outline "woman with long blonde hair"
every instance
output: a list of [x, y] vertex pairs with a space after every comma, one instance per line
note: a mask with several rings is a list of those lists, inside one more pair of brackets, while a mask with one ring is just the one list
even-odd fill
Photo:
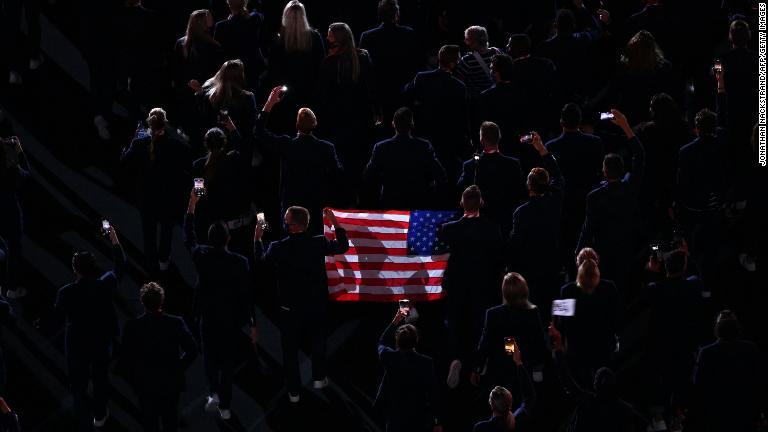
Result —
[[268, 54], [266, 83], [271, 87], [284, 85], [289, 89], [272, 112], [270, 121], [277, 132], [289, 133], [294, 130], [295, 114], [299, 108], [310, 105], [317, 81], [321, 64], [325, 55], [325, 49], [322, 36], [308, 22], [305, 6], [299, 0], [291, 0], [286, 5], [283, 11], [281, 27], [269, 50]]

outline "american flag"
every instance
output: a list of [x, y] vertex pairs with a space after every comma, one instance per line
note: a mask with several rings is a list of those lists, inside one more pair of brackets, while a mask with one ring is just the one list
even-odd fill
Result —
[[[330, 298], [338, 301], [392, 301], [404, 298], [419, 301], [440, 299], [442, 295], [442, 280], [449, 256], [446, 246], [438, 239], [437, 229], [456, 214], [452, 211], [434, 211], [428, 210], [400, 211], [332, 210], [340, 225], [346, 230], [350, 243], [350, 249], [344, 254], [325, 258]], [[325, 223], [325, 235], [333, 239], [333, 228]]]

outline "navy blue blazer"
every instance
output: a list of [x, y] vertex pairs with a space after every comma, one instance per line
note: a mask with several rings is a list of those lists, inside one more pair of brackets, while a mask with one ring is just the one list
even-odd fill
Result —
[[360, 37], [359, 48], [368, 51], [374, 68], [376, 88], [379, 93], [377, 100], [389, 100], [396, 101], [400, 94], [400, 90], [408, 81], [424, 64], [423, 52], [416, 33], [412, 28], [396, 24], [383, 23], [377, 27], [363, 32]]
[[439, 424], [437, 409], [437, 386], [432, 359], [413, 350], [405, 351], [395, 349], [389, 346], [394, 337], [396, 326], [390, 324], [379, 339], [378, 350], [379, 360], [385, 370], [375, 399], [374, 406], [384, 410], [388, 423], [413, 426], [422, 425], [426, 426]]
[[560, 256], [559, 252], [563, 198], [563, 190], [566, 183], [560, 171], [557, 159], [551, 153], [543, 158], [543, 165], [550, 176], [549, 190], [540, 195], [530, 197], [528, 201], [516, 209], [512, 218], [512, 230], [510, 234], [510, 252], [512, 259], [512, 268], [526, 276], [544, 276], [553, 274], [560, 270]]
[[119, 334], [118, 322], [113, 304], [113, 297], [123, 274], [123, 269], [126, 262], [126, 258], [122, 245], [113, 245], [114, 268], [95, 278], [82, 277], [75, 281], [59, 289], [55, 303], [55, 307], [65, 318], [65, 356], [69, 359], [86, 358], [95, 353], [102, 353], [111, 349], [112, 339]]
[[377, 186], [381, 208], [406, 210], [422, 208], [430, 201], [431, 193], [434, 185], [444, 183], [446, 177], [444, 169], [437, 158], [430, 142], [424, 139], [405, 135], [397, 135], [375, 145], [370, 159], [364, 171], [364, 177], [368, 183]]
[[157, 313], [147, 312], [139, 317], [126, 322], [123, 331], [122, 360], [125, 364], [130, 382], [137, 392], [178, 392], [184, 388], [184, 373], [197, 356], [198, 350], [193, 337], [182, 318], [161, 312]]
[[[525, 182], [520, 163], [518, 159], [507, 156], [499, 152], [481, 154], [479, 160], [470, 159], [464, 162], [461, 175], [458, 181], [458, 188], [462, 191], [470, 185], [477, 185], [481, 190], [484, 202], [483, 213], [503, 227], [511, 224], [513, 212], [524, 199], [525, 195]], [[509, 230], [503, 230], [504, 235]]]
[[630, 169], [621, 180], [612, 182], [605, 182], [599, 187], [593, 190], [587, 195], [585, 218], [576, 250], [576, 255], [583, 247], [592, 247], [602, 256], [623, 256], [630, 252], [634, 244], [634, 239], [637, 223], [637, 211], [639, 190], [644, 170], [645, 153], [642, 144], [636, 136], [628, 141], [632, 156]]
[[278, 300], [281, 307], [288, 309], [297, 309], [304, 311], [324, 307], [328, 297], [328, 284], [324, 257], [333, 255], [342, 254], [350, 248], [345, 229], [341, 228], [336, 228], [336, 239], [331, 240], [323, 235], [312, 236], [307, 232], [292, 234], [281, 240], [270, 243], [269, 247], [265, 251], [262, 241], [254, 241], [254, 254], [255, 260], [277, 268], [278, 294]]
[[476, 370], [481, 370], [487, 366], [489, 375], [500, 377], [510, 372], [514, 365], [511, 356], [507, 355], [504, 349], [504, 337], [514, 337], [522, 352], [524, 365], [537, 366], [544, 364], [547, 354], [545, 331], [538, 308], [521, 309], [502, 304], [488, 309], [485, 314], [485, 320], [479, 344], [476, 365]]
[[199, 320], [202, 335], [216, 335], [219, 340], [221, 335], [232, 336], [243, 326], [254, 321], [254, 312], [252, 296], [251, 276], [248, 259], [225, 248], [218, 248], [198, 243], [194, 227], [194, 215], [187, 213], [184, 220], [184, 228], [185, 244], [190, 252], [199, 277], [194, 288], [193, 311], [194, 320]]

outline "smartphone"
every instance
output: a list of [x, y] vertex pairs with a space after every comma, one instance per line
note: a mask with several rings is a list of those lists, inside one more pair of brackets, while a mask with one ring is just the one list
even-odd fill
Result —
[[281, 95], [285, 94], [288, 90], [288, 87], [284, 85], [281, 88]]
[[205, 194], [205, 190], [204, 179], [202, 178], [195, 178], [194, 181], [194, 188], [195, 194], [199, 197], [204, 195]]
[[406, 299], [402, 299], [398, 301], [399, 307], [399, 308], [402, 313], [406, 315], [409, 315], [411, 307], [410, 304], [410, 300]]
[[533, 134], [528, 134], [520, 136], [520, 143], [527, 144], [532, 142], [533, 138]]
[[722, 64], [720, 60], [716, 60], [713, 67], [713, 71], [718, 74], [722, 72]]
[[615, 117], [613, 113], [609, 112], [601, 112], [600, 115], [600, 120], [613, 120]]
[[106, 219], [103, 219], [102, 222], [102, 230], [104, 235], [108, 235], [110, 230], [111, 226], [110, 222]]
[[262, 212], [258, 212], [256, 215], [257, 222], [257, 226], [261, 227], [265, 231], [269, 229], [269, 225], [267, 223], [265, 218], [265, 214]]
[[149, 128], [145, 127], [145, 126], [143, 121], [139, 121], [137, 125], [135, 137], [135, 139], [141, 139], [150, 136]]
[[511, 355], [515, 353], [516, 349], [516, 342], [514, 338], [515, 337], [504, 337], [504, 347], [506, 354]]
[[662, 259], [662, 253], [660, 248], [660, 244], [651, 244], [651, 247], [652, 253], [655, 259], [660, 262]]

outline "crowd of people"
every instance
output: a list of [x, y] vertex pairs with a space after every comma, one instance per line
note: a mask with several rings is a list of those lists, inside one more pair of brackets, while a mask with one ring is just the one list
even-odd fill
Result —
[[[120, 327], [111, 301], [127, 260], [113, 226], [103, 227], [114, 251], [114, 268], [103, 273], [91, 252], [77, 252], [71, 259], [76, 280], [58, 291], [55, 307], [66, 320], [66, 357], [78, 428], [103, 427], [108, 417], [108, 376], [114, 340], [121, 339], [119, 369], [131, 378], [146, 431], [175, 431], [186, 369], [201, 352], [209, 390], [204, 409], [230, 420], [236, 336], [244, 330], [256, 345], [258, 292], [275, 285], [285, 378], [290, 403], [302, 402], [298, 357], [303, 335], [310, 334], [314, 389], [327, 387], [328, 294], [324, 257], [346, 252], [350, 243], [330, 208], [397, 210], [456, 209], [457, 217], [437, 232], [451, 252], [443, 283], [444, 317], [421, 318], [444, 321], [446, 344], [428, 356], [419, 352], [419, 329], [408, 319], [411, 309], [401, 307], [377, 342], [383, 376], [375, 402], [389, 431], [461, 430], [440, 402], [468, 385], [488, 395], [490, 420], [477, 420], [474, 431], [549, 430], [536, 402], [556, 390], [574, 412], [559, 422], [572, 431], [754, 431], [766, 429], [766, 379], [754, 323], [762, 322], [744, 295], [759, 269], [761, 209], [757, 160], [757, 54], [752, 50], [755, 13], [751, 2], [725, 1], [699, 21], [686, 18], [689, 6], [669, 1], [619, 2], [576, 0], [440, 6], [384, 0], [365, 14], [377, 14], [379, 25], [367, 31], [335, 21], [322, 33], [309, 24], [310, 9], [297, 0], [286, 3], [278, 27], [268, 7], [236, 0], [189, 12], [185, 33], [178, 28], [181, 13], [133, 0], [110, 12], [120, 37], [88, 41], [85, 54], [92, 73], [93, 123], [100, 138], [112, 140], [112, 100], [120, 87], [130, 95], [129, 118], [139, 126], [121, 153], [118, 177], [140, 212], [146, 282], [138, 293], [146, 313]], [[3, 139], [0, 184], [3, 287], [8, 300], [25, 296], [18, 272], [23, 226], [17, 191], [30, 172], [20, 140]], [[180, 223], [197, 275], [192, 309], [184, 318], [164, 312], [165, 290], [157, 281], [171, 269], [172, 228]], [[630, 368], [648, 388], [620, 389], [620, 374]], [[11, 320], [11, 306], [1, 301], [0, 326]], [[568, 300], [576, 311], [553, 310], [555, 300]], [[103, 19], [90, 34], [107, 35]], [[323, 234], [323, 220], [333, 226], [334, 237]]]

